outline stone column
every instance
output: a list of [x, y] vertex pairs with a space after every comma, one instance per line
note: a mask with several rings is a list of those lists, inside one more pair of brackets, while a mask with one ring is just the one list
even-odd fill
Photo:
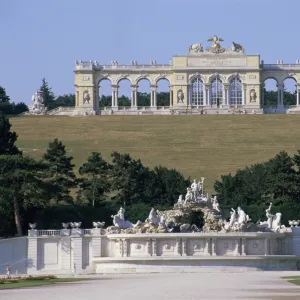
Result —
[[72, 229], [71, 231], [71, 235], [72, 255], [72, 264], [71, 268], [75, 274], [82, 271], [82, 264], [83, 260], [82, 255], [83, 257], [82, 246], [82, 230], [80, 229]]
[[265, 238], [264, 243], [264, 245], [265, 255], [269, 255], [270, 251], [269, 250], [270, 246], [269, 248], [270, 244], [270, 239], [269, 238]]
[[242, 105], [246, 105], [247, 101], [247, 85], [245, 84], [243, 84], [243, 88], [242, 99]]
[[92, 231], [92, 256], [93, 258], [97, 257], [101, 257], [102, 255], [102, 238], [101, 233], [102, 229], [100, 228], [93, 228]]
[[38, 245], [37, 230], [29, 230], [28, 233], [27, 260], [27, 273], [29, 274], [36, 273], [38, 269]]
[[283, 85], [279, 85], [279, 84], [277, 85], [278, 91], [278, 95], [277, 106], [282, 106], [283, 104]]
[[137, 90], [138, 86], [136, 85], [131, 85], [131, 107], [137, 108]]
[[222, 105], [228, 105], [229, 97], [229, 84], [224, 84], [224, 93], [222, 103]]
[[118, 90], [119, 86], [117, 85], [112, 85], [112, 108], [118, 108]]
[[61, 254], [61, 269], [69, 272], [72, 270], [71, 261], [71, 244], [70, 233], [70, 229], [63, 229], [60, 231], [61, 237], [61, 250], [60, 248]]
[[210, 104], [210, 84], [205, 84], [205, 92], [206, 96], [205, 99], [206, 97], [206, 101], [205, 105], [209, 106]]
[[173, 107], [173, 88], [174, 87], [170, 86], [170, 107]]
[[152, 256], [157, 256], [157, 239], [153, 238], [155, 239], [151, 239], [152, 241]]
[[299, 106], [300, 104], [299, 94], [300, 90], [300, 86], [296, 86], [297, 100], [296, 104], [297, 102], [297, 106]]
[[246, 238], [242, 238], [241, 241], [241, 255], [244, 256], [246, 255]]
[[187, 256], [187, 240], [188, 239], [184, 238], [182, 240], [182, 256]]
[[217, 241], [216, 238], [212, 238], [211, 247], [211, 254], [212, 256], [216, 256], [217, 254], [216, 249], [216, 245]]
[[293, 252], [292, 253], [293, 255], [300, 256], [300, 227], [293, 227], [291, 228], [292, 232], [292, 248]]
[[157, 92], [157, 85], [151, 85], [151, 93], [150, 106], [153, 107], [157, 107], [157, 98], [156, 100]]
[[261, 90], [261, 107], [264, 107], [264, 90], [265, 86], [263, 82]]

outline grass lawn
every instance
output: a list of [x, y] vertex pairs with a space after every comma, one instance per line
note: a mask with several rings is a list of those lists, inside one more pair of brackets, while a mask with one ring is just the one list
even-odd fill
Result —
[[49, 141], [58, 138], [66, 144], [69, 155], [73, 156], [77, 168], [85, 161], [92, 151], [102, 152], [104, 159], [110, 160], [110, 152], [115, 151], [129, 154], [136, 159], [140, 158], [143, 164], [150, 167], [160, 164], [169, 168], [176, 168], [187, 177], [200, 179], [201, 175], [207, 178], [205, 183], [208, 193], [212, 191], [214, 181], [224, 174], [235, 173], [238, 168], [243, 168], [248, 165], [267, 160], [283, 150], [293, 154], [300, 146], [300, 115], [199, 115], [195, 116], [103, 116], [81, 117], [46, 116], [27, 116], [11, 119], [12, 129], [18, 133], [18, 146], [27, 154], [37, 158], [42, 156], [48, 146]]
[[50, 285], [58, 283], [62, 283], [75, 282], [87, 280], [91, 280], [93, 279], [83, 278], [55, 278], [57, 279], [37, 280], [20, 280], [19, 282], [11, 283], [1, 283], [0, 286], [0, 290], [3, 289], [12, 289], [30, 287], [36, 287], [41, 286]]
[[299, 285], [300, 285], [300, 275], [298, 276], [292, 276], [280, 277], [283, 279], [288, 279], [287, 281], [294, 284]]

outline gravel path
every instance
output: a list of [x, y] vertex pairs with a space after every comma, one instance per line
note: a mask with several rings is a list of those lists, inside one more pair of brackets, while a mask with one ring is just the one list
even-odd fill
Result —
[[95, 280], [66, 284], [59, 284], [52, 286], [14, 290], [6, 290], [0, 291], [0, 300], [23, 300], [27, 299], [58, 300], [93, 300], [97, 299], [112, 300], [180, 300], [217, 299], [221, 300], [234, 299], [245, 299], [300, 300], [300, 287], [289, 283], [279, 277], [286, 276], [300, 275], [300, 272], [279, 272], [256, 272], [234, 273], [209, 273], [205, 274], [201, 273], [163, 274], [139, 274], [117, 275], [109, 276], [101, 275], [89, 276], [100, 280]]

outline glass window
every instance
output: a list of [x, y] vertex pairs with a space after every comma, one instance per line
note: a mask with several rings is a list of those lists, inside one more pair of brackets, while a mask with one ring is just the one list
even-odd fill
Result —
[[191, 105], [196, 106], [200, 106], [204, 105], [204, 85], [202, 81], [199, 77], [196, 77], [196, 78], [192, 80], [190, 90], [190, 101]]
[[243, 103], [243, 96], [242, 92], [243, 88], [241, 80], [239, 78], [235, 78], [231, 80], [229, 88], [229, 105], [242, 105]]
[[221, 80], [217, 77], [212, 81], [211, 86], [211, 103], [212, 105], [216, 105], [218, 106], [222, 104], [223, 98], [223, 84]]

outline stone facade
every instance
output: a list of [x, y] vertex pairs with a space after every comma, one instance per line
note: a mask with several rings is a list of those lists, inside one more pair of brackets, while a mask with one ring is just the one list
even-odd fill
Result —
[[[272, 232], [266, 233], [184, 233], [136, 234], [104, 234], [103, 230], [99, 228], [89, 229], [29, 230], [27, 237], [12, 239], [5, 239], [0, 242], [0, 265], [10, 265], [12, 274], [73, 274], [135, 272], [181, 272], [191, 268], [195, 272], [203, 272], [210, 268], [223, 270], [234, 268], [253, 270], [296, 270], [300, 255], [300, 227], [294, 227], [286, 232], [276, 233]], [[5, 274], [5, 268], [1, 268], [0, 272]]]
[[[77, 115], [88, 114], [125, 114], [129, 115], [142, 114], [227, 114], [239, 113], [262, 113], [264, 81], [269, 78], [274, 78], [278, 85], [278, 107], [283, 106], [283, 83], [286, 78], [294, 78], [297, 88], [297, 106], [291, 110], [296, 112], [299, 105], [300, 75], [300, 65], [298, 60], [296, 64], [283, 64], [281, 60], [274, 64], [264, 64], [259, 55], [247, 55], [241, 45], [233, 43], [231, 49], [223, 48], [220, 43], [222, 39], [215, 37], [208, 40], [214, 44], [205, 51], [200, 43], [190, 46], [187, 55], [174, 56], [169, 64], [157, 64], [155, 60], [147, 64], [138, 64], [135, 60], [130, 64], [118, 64], [115, 60], [109, 65], [103, 65], [96, 61], [82, 62], [76, 60], [75, 73], [76, 107], [73, 114]], [[140, 79], [146, 79], [150, 82], [151, 90], [151, 107], [138, 107], [137, 100], [138, 95], [137, 90]], [[109, 80], [112, 87], [112, 107], [107, 107], [100, 111], [98, 102], [99, 96], [99, 86], [102, 80]], [[118, 107], [117, 101], [120, 80], [129, 79], [131, 86], [131, 107]], [[168, 80], [170, 91], [170, 105], [166, 107], [157, 107], [157, 82], [162, 79]]]

